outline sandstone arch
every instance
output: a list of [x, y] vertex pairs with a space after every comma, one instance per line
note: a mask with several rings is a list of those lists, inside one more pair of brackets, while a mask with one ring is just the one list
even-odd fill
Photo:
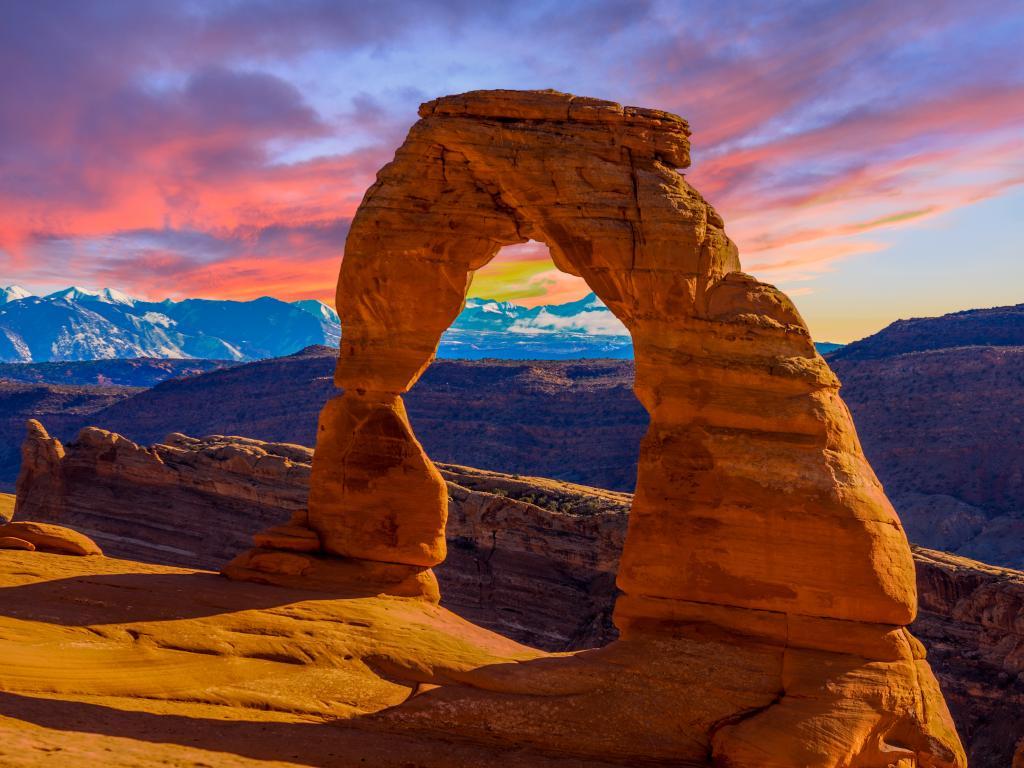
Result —
[[[631, 331], [636, 355], [636, 393], [652, 418], [641, 452], [636, 495], [618, 579], [622, 593], [614, 617], [624, 639], [597, 659], [626, 654], [635, 667], [644, 667], [643, 654], [622, 650], [669, 638], [658, 653], [692, 653], [671, 643], [711, 632], [772, 648], [772, 684], [752, 698], [737, 693], [686, 721], [690, 729], [670, 754], [710, 751], [716, 764], [733, 766], [964, 765], [962, 751], [919, 645], [904, 628], [917, 611], [913, 564], [901, 525], [864, 457], [834, 374], [816, 352], [798, 311], [783, 293], [741, 272], [738, 254], [715, 210], [675, 170], [689, 165], [689, 126], [676, 115], [553, 92], [490, 91], [447, 97], [424, 104], [405, 142], [367, 192], [351, 226], [336, 299], [344, 330], [335, 383], [346, 391], [322, 410], [307, 517], [274, 541], [289, 550], [289, 535], [309, 542], [308, 529], [326, 556], [316, 562], [336, 576], [396, 594], [438, 597], [429, 568], [444, 559], [445, 485], [414, 437], [400, 399], [432, 360], [438, 341], [461, 309], [471, 276], [503, 246], [531, 239], [546, 242], [559, 269], [581, 276]], [[445, 712], [464, 706], [494, 734], [510, 721], [502, 705], [458, 699]], [[485, 676], [479, 687], [514, 695], [534, 691], [535, 682]], [[263, 562], [245, 561], [248, 572], [289, 570], [265, 551]], [[683, 664], [716, 677], [715, 663], [686, 657]], [[546, 729], [561, 716], [577, 727], [579, 716], [559, 709], [546, 717]], [[751, 684], [725, 674], [721, 689], [738, 691]]]

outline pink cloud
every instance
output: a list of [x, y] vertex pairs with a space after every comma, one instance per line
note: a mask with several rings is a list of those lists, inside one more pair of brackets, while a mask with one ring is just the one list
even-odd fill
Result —
[[[478, 85], [554, 86], [677, 111], [694, 126], [694, 168], [686, 175], [721, 211], [748, 267], [779, 281], [807, 280], [843, 260], [884, 246], [885, 229], [926, 225], [931, 219], [1024, 181], [1024, 80], [1010, 2], [932, 3], [924, 15], [917, 6], [873, 1], [737, 9], [712, 2], [687, 4], [608, 0], [599, 6], [512, 4], [497, 11], [463, 0], [443, 3], [429, 13], [394, 0], [365, 7], [306, 0], [285, 7], [256, 3], [182, 7], [142, 0], [96, 14], [86, 4], [68, 3], [55, 12], [22, 3], [0, 28], [0, 143], [0, 262], [12, 280], [105, 283], [153, 298], [175, 295], [330, 297], [349, 217], [406, 129], [420, 94]], [[542, 247], [529, 246], [504, 253], [481, 273], [502, 276], [519, 301], [536, 303], [577, 298], [586, 286], [552, 268]], [[330, 78], [360, 57], [379, 60], [380, 80]], [[417, 61], [411, 75], [392, 68], [405, 48]], [[312, 53], [328, 62], [306, 72], [300, 62]], [[608, 55], [592, 55], [598, 39]]]

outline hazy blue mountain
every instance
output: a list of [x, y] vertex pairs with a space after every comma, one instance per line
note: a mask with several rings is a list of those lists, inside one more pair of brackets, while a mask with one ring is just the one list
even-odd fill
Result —
[[[287, 355], [312, 345], [338, 346], [341, 330], [336, 310], [319, 300], [302, 300], [289, 303], [268, 297], [247, 301], [192, 299], [153, 302], [140, 300], [114, 289], [91, 290], [73, 286], [39, 298], [16, 286], [0, 289], [0, 361], [21, 363], [146, 358], [245, 361]], [[632, 343], [625, 328], [592, 292], [578, 301], [527, 308], [510, 302], [472, 298], [440, 342], [439, 358], [482, 359], [533, 359], [632, 358]], [[818, 345], [824, 351], [837, 345]]]

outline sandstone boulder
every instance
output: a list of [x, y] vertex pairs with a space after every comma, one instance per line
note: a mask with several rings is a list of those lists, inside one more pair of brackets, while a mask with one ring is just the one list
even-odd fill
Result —
[[55, 524], [26, 521], [16, 521], [0, 526], [0, 538], [8, 537], [30, 543], [32, 548], [47, 552], [83, 556], [104, 554], [99, 546], [87, 536], [71, 529]]

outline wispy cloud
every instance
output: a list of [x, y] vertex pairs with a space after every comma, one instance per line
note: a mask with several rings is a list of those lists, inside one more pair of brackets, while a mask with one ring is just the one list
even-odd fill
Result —
[[[694, 128], [694, 167], [687, 177], [720, 209], [749, 269], [786, 284], [810, 285], [818, 275], [885, 247], [887, 231], [925, 226], [939, 216], [1024, 183], [1024, 67], [1019, 49], [1024, 17], [1011, 1], [945, 2], [674, 3], [669, 0], [484, 4], [463, 0], [426, 4], [386, 0], [375, 4], [302, 0], [284, 5], [247, 0], [229, 3], [80, 3], [12, 4], [0, 30], [0, 264], [10, 280], [36, 285], [111, 284], [154, 299], [172, 295], [331, 297], [349, 221], [376, 170], [389, 159], [423, 98], [475, 87], [553, 87], [664, 108], [686, 115]], [[581, 282], [554, 270], [541, 245], [506, 252], [477, 275], [473, 293], [536, 303], [569, 300], [586, 290]]]

